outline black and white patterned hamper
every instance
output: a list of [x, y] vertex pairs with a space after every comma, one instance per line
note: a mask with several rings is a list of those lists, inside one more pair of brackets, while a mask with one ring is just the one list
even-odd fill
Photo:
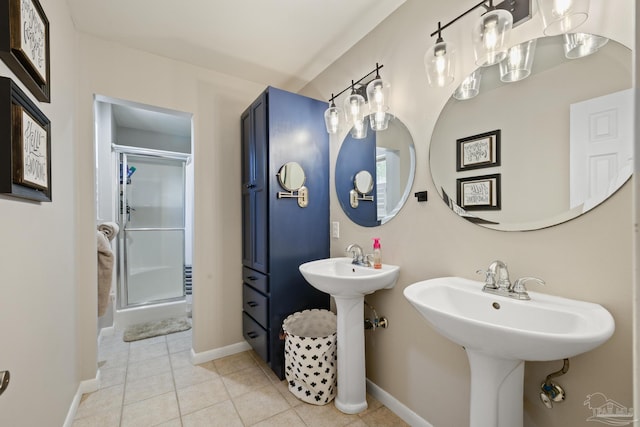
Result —
[[336, 394], [337, 362], [337, 328], [336, 315], [330, 311], [326, 310], [313, 309], [295, 313], [287, 317], [283, 323], [283, 329], [286, 335], [285, 344], [285, 374], [289, 390], [298, 398], [305, 402], [317, 405], [324, 405], [333, 400]]

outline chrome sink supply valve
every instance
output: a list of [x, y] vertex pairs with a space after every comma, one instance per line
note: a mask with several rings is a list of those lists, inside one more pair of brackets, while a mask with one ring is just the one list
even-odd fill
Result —
[[565, 400], [566, 396], [564, 389], [559, 385], [551, 381], [552, 378], [566, 374], [569, 369], [569, 359], [564, 358], [562, 369], [548, 375], [545, 380], [541, 385], [541, 389], [540, 398], [546, 407], [550, 409], [553, 407], [553, 402], [559, 403]]

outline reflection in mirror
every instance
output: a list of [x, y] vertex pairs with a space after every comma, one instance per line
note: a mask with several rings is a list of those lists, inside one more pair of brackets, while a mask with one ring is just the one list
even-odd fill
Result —
[[372, 191], [373, 187], [373, 178], [371, 174], [366, 170], [362, 170], [356, 174], [354, 181], [354, 188], [350, 190], [349, 194], [350, 198], [350, 207], [356, 209], [359, 205], [359, 201], [367, 201], [374, 202], [374, 196], [368, 194]]
[[373, 177], [368, 171], [364, 170], [357, 173], [355, 177], [354, 184], [355, 189], [361, 194], [366, 195], [373, 189]]
[[293, 198], [297, 199], [299, 207], [308, 207], [308, 189], [304, 185], [306, 178], [303, 168], [296, 162], [288, 162], [282, 166], [277, 174], [278, 180], [283, 189], [288, 190], [285, 192], [278, 192], [277, 195], [278, 199], [285, 198]]
[[[335, 183], [338, 200], [345, 214], [354, 222], [362, 226], [372, 227], [383, 224], [395, 216], [405, 203], [411, 188], [415, 171], [415, 151], [412, 137], [405, 125], [395, 117], [389, 124], [388, 128], [381, 132], [369, 132], [365, 139], [354, 139], [349, 132], [343, 141], [339, 151], [335, 169]], [[353, 192], [372, 195], [374, 203], [359, 203], [356, 208], [352, 207]], [[365, 171], [371, 176], [370, 183], [372, 187], [366, 192], [360, 191], [367, 188], [356, 181], [356, 176]], [[353, 188], [357, 185], [358, 191]]]
[[[443, 108], [433, 132], [430, 148], [430, 167], [433, 180], [441, 196], [454, 212], [479, 225], [498, 230], [532, 230], [552, 226], [579, 216], [604, 201], [627, 181], [632, 171], [633, 103], [631, 88], [631, 50], [612, 40], [590, 56], [570, 60], [565, 57], [562, 36], [538, 38], [532, 74], [519, 82], [504, 84], [500, 82], [498, 67], [484, 68], [478, 97], [462, 101], [452, 97]], [[501, 136], [500, 165], [488, 163], [486, 167], [456, 171], [459, 160], [455, 154], [458, 140], [493, 130], [499, 130]], [[474, 210], [470, 213], [459, 206], [457, 182], [478, 176], [497, 174], [501, 177], [501, 206], [499, 210]]]

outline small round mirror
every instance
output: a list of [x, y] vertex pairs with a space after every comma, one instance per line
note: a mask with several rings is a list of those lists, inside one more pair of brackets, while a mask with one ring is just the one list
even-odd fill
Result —
[[362, 170], [356, 174], [354, 181], [354, 185], [356, 190], [361, 194], [365, 195], [371, 192], [373, 188], [373, 180], [372, 176], [367, 170]]
[[277, 175], [279, 182], [283, 189], [290, 192], [299, 190], [304, 184], [306, 179], [304, 169], [296, 162], [288, 162], [281, 167]]

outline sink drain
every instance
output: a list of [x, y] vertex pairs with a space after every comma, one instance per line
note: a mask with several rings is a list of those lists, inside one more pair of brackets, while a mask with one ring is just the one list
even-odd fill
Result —
[[499, 303], [497, 302], [493, 302], [492, 305], [493, 308], [497, 310], [499, 310], [501, 307]]

